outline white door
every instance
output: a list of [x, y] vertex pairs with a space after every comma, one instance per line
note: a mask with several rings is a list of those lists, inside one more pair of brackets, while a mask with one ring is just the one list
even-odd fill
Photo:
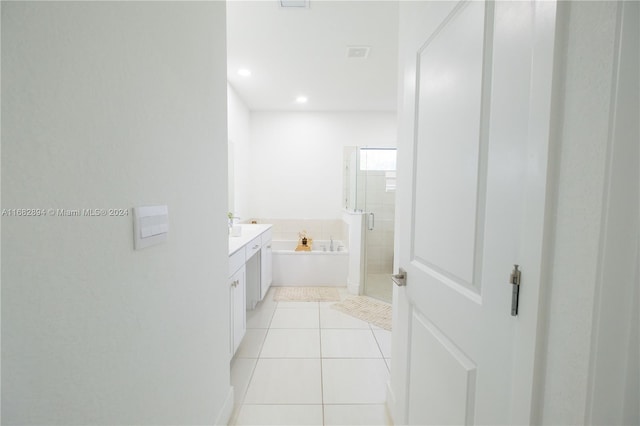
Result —
[[[394, 290], [394, 326], [390, 399], [396, 424], [521, 424], [530, 422], [534, 383], [534, 366], [543, 239], [556, 3], [552, 2], [400, 2], [400, 67], [401, 91], [399, 115], [397, 215], [398, 243], [396, 266], [407, 270], [407, 285]], [[515, 263], [522, 271], [519, 316], [511, 316], [512, 288], [508, 279]]]

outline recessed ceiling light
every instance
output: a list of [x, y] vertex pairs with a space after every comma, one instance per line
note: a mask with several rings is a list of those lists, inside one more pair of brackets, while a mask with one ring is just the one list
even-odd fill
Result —
[[309, 8], [309, 0], [280, 0], [280, 7], [283, 8]]
[[302, 104], [307, 103], [308, 99], [306, 96], [298, 96], [296, 99], [296, 103]]
[[361, 59], [366, 59], [368, 56], [370, 51], [370, 47], [368, 46], [347, 46], [347, 58], [354, 59], [354, 58]]
[[244, 69], [240, 69], [237, 71], [238, 75], [242, 76], [243, 77], [247, 77], [251, 76], [251, 72], [249, 69], [243, 68]]

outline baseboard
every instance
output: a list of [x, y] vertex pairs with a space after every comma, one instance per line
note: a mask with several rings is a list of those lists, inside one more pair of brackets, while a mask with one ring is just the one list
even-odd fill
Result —
[[360, 294], [359, 290], [360, 291], [359, 283], [348, 282], [347, 285], [347, 289], [350, 294], [354, 295], [358, 295]]
[[216, 420], [215, 425], [220, 426], [225, 426], [229, 424], [231, 417], [233, 413], [234, 405], [234, 387], [230, 386], [228, 394], [224, 404], [221, 411]]

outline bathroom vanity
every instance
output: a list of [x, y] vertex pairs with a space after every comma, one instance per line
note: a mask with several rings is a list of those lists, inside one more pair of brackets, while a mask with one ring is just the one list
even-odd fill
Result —
[[229, 265], [228, 278], [230, 310], [230, 352], [233, 357], [246, 331], [246, 310], [254, 309], [257, 303], [263, 299], [272, 284], [272, 224], [242, 224], [240, 236], [229, 236]]

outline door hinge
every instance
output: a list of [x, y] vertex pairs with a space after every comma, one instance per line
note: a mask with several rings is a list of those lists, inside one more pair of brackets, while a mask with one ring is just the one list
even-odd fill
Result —
[[509, 281], [512, 286], [512, 293], [511, 316], [517, 316], [518, 314], [519, 293], [519, 289], [521, 282], [521, 272], [519, 269], [519, 265], [514, 265], [514, 268], [511, 273]]

